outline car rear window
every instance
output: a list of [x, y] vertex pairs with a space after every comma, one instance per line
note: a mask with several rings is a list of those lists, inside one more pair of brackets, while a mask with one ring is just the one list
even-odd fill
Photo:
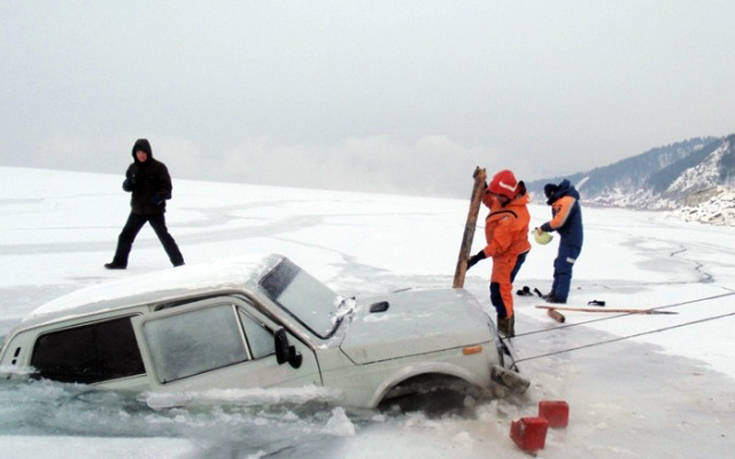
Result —
[[31, 359], [31, 364], [36, 370], [35, 376], [64, 382], [91, 383], [143, 374], [145, 370], [129, 316], [103, 322], [76, 327], [42, 335], [36, 340]]

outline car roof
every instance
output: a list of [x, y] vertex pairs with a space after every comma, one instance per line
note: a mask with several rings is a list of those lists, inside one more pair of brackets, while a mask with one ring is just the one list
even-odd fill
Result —
[[56, 321], [65, 318], [103, 312], [121, 311], [138, 305], [173, 301], [180, 298], [190, 298], [225, 291], [256, 291], [261, 277], [286, 257], [280, 255], [272, 254], [267, 256], [243, 257], [202, 264], [188, 265], [132, 276], [128, 278], [102, 283], [75, 291], [48, 302], [31, 312], [16, 328], [27, 328], [38, 324]]

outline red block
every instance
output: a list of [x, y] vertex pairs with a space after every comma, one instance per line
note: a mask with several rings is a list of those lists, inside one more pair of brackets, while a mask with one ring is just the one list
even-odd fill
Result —
[[524, 417], [517, 421], [512, 421], [511, 425], [510, 434], [511, 439], [515, 442], [518, 447], [525, 451], [532, 452], [544, 448], [548, 423], [547, 419], [540, 417]]
[[565, 427], [568, 425], [569, 413], [569, 406], [567, 402], [563, 401], [539, 401], [539, 417], [542, 417], [548, 420], [548, 426], [554, 428], [561, 427]]

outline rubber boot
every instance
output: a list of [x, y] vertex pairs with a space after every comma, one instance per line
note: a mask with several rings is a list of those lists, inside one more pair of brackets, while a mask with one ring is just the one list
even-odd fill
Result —
[[515, 336], [514, 329], [514, 316], [509, 317], [503, 317], [497, 316], [497, 327], [499, 332], [505, 337], [509, 338]]
[[508, 337], [514, 337], [515, 335], [514, 328], [515, 314], [508, 319], [509, 324], [508, 329]]

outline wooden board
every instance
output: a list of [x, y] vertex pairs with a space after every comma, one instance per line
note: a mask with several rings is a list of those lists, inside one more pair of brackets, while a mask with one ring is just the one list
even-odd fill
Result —
[[622, 308], [588, 307], [572, 307], [549, 305], [537, 305], [534, 307], [541, 309], [564, 311], [591, 312], [604, 313], [627, 313], [650, 314], [678, 314], [678, 312], [670, 311], [665, 311], [653, 309], [632, 309]]
[[467, 267], [467, 261], [469, 258], [482, 196], [485, 188], [486, 178], [486, 171], [477, 166], [473, 174], [474, 181], [469, 208], [457, 262], [453, 283], [453, 288], [463, 288]]

